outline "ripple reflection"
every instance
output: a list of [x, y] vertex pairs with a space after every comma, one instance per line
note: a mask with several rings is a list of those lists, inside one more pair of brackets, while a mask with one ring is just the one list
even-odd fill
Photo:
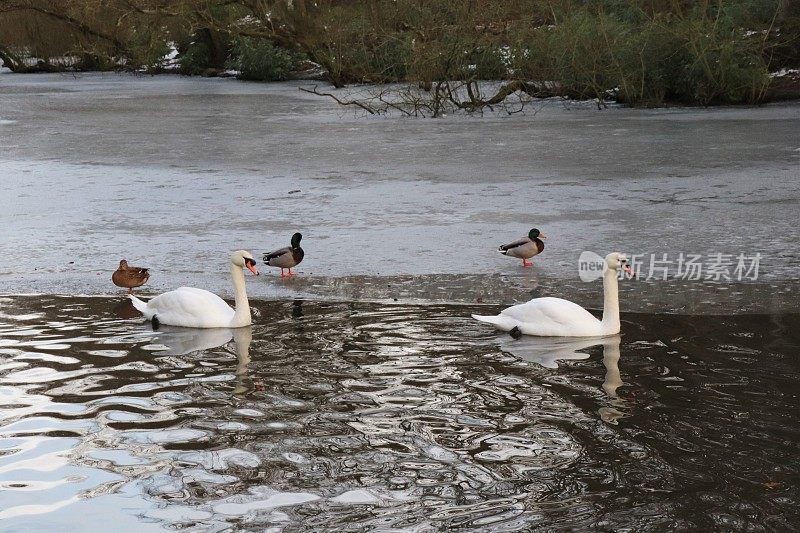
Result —
[[637, 530], [740, 528], [788, 530], [796, 517], [785, 510], [798, 504], [798, 415], [796, 407], [798, 316], [698, 317], [626, 316], [622, 335], [599, 339], [512, 339], [476, 328], [462, 307], [302, 302], [257, 302], [258, 325], [232, 330], [151, 329], [138, 318], [120, 319], [116, 301], [100, 298], [66, 299], [48, 296], [3, 298], [0, 310], [0, 481], [3, 527], [45, 529], [50, 524], [81, 523], [102, 530], [110, 518], [121, 529], [187, 528], [200, 530], [257, 529], [319, 530], [473, 528], [495, 530], [618, 528], [635, 524]]

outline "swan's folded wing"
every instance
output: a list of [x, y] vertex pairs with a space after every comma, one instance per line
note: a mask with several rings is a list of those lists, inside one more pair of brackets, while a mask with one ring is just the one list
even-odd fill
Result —
[[[172, 292], [180, 293], [183, 304], [190, 307], [194, 310], [198, 309], [200, 305], [209, 309], [214, 309], [219, 312], [226, 313], [228, 312], [233, 313], [233, 309], [221, 298], [217, 295], [206, 290], [192, 287], [181, 287]], [[186, 296], [191, 295], [191, 298]]]
[[526, 303], [517, 305], [504, 309], [501, 313], [512, 317], [521, 321], [530, 321], [534, 318], [546, 318], [561, 323], [571, 323], [578, 319], [589, 318], [597, 320], [594, 316], [581, 306], [570, 301], [559, 298], [549, 297], [542, 297], [533, 299]]
[[232, 319], [234, 310], [218, 296], [202, 289], [187, 287], [181, 287], [175, 290], [167, 292], [155, 297], [148, 302], [148, 308], [166, 324], [197, 327], [207, 327], [206, 322], [211, 323], [223, 322]]
[[577, 334], [586, 336], [586, 332], [598, 327], [599, 321], [590, 313], [580, 306], [572, 302], [558, 298], [544, 297], [534, 299], [526, 303], [513, 306], [503, 310], [501, 314], [520, 322], [522, 331], [527, 334], [568, 336]]

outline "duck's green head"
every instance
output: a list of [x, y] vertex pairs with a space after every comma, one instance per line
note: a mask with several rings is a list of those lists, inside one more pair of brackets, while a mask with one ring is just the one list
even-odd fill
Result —
[[291, 244], [292, 248], [298, 248], [300, 244], [300, 242], [302, 238], [302, 234], [298, 232], [292, 236], [291, 240]]
[[531, 240], [534, 240], [538, 238], [542, 238], [543, 239], [547, 237], [545, 235], [541, 233], [539, 229], [534, 228], [532, 229], [531, 229], [528, 235]]

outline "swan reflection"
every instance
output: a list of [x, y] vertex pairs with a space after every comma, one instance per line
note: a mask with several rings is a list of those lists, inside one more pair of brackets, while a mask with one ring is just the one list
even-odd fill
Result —
[[245, 394], [253, 388], [247, 384], [248, 366], [250, 362], [249, 348], [252, 340], [252, 327], [248, 326], [237, 328], [188, 328], [165, 326], [161, 326], [152, 340], [165, 348], [153, 352], [158, 355], [181, 355], [208, 350], [224, 345], [233, 340], [237, 362], [235, 372], [235, 381], [234, 394]]
[[250, 361], [249, 349], [252, 339], [252, 326], [237, 328], [233, 330], [237, 359], [237, 364], [235, 372], [236, 379], [236, 383], [233, 394], [242, 395], [250, 392], [253, 388], [248, 379], [248, 368]]
[[546, 368], [554, 369], [558, 368], [558, 361], [571, 360], [583, 360], [589, 358], [589, 354], [581, 351], [594, 346], [603, 345], [603, 364], [605, 368], [605, 373], [602, 389], [609, 400], [609, 404], [600, 408], [597, 412], [605, 422], [616, 424], [618, 419], [626, 415], [619, 409], [626, 407], [623, 400], [618, 397], [617, 391], [623, 384], [619, 368], [621, 337], [616, 335], [606, 337], [573, 338], [539, 337], [525, 336], [518, 340], [506, 337], [501, 340], [499, 347], [503, 351], [525, 361], [536, 363]]
[[206, 329], [196, 328], [188, 328], [169, 326], [161, 326], [155, 333], [153, 340], [166, 348], [158, 351], [157, 355], [181, 355], [211, 349], [228, 343], [233, 337], [233, 329], [227, 328], [210, 328]]
[[558, 368], [558, 360], [581, 360], [589, 358], [589, 354], [579, 351], [603, 343], [603, 338], [596, 337], [584, 338], [549, 337], [522, 336], [519, 340], [515, 340], [509, 336], [505, 336], [501, 341], [499, 346], [501, 350], [514, 356], [519, 359], [538, 364], [546, 368], [554, 369]]

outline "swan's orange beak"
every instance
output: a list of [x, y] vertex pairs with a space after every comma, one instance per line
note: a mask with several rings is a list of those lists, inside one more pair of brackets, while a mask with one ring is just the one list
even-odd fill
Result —
[[258, 271], [255, 266], [255, 264], [250, 264], [252, 263], [248, 262], [247, 261], [246, 266], [254, 275], [260, 275]]
[[633, 271], [631, 266], [630, 265], [626, 265], [623, 267], [623, 271], [627, 274], [629, 278], [631, 278], [635, 277], [635, 273]]

